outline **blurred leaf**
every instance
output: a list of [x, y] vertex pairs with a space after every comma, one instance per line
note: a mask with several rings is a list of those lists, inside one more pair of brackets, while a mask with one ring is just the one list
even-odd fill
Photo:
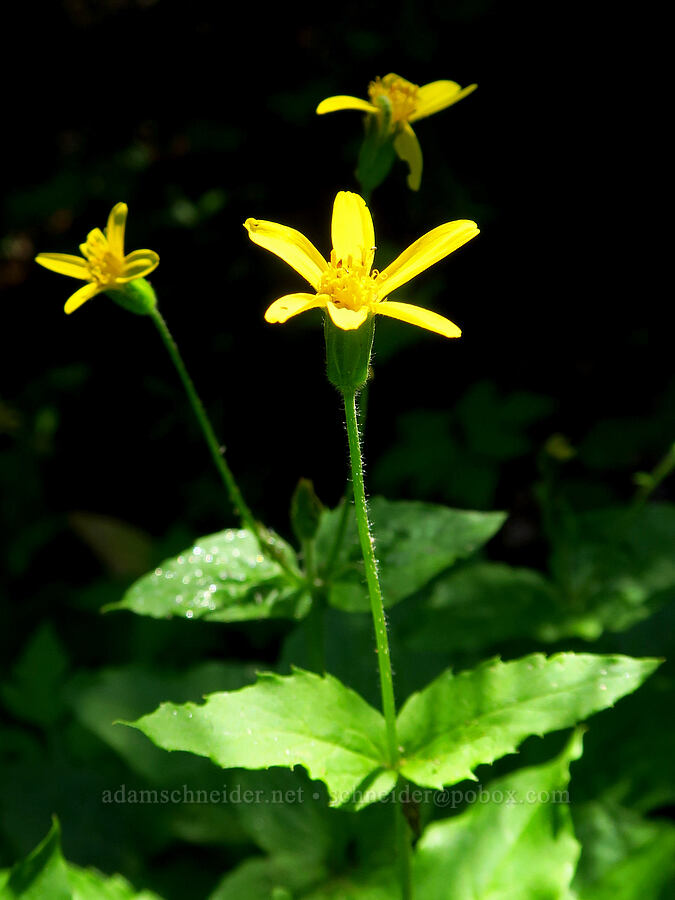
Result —
[[538, 653], [513, 662], [487, 661], [474, 669], [454, 675], [448, 670], [426, 688], [408, 699], [399, 715], [399, 739], [404, 748], [403, 775], [418, 784], [436, 789], [473, 776], [473, 768], [514, 752], [524, 738], [568, 727], [582, 721], [593, 713], [613, 705], [614, 701], [637, 688], [661, 664], [656, 660], [637, 660], [626, 657], [565, 653], [547, 658]]
[[612, 804], [591, 803], [577, 808], [574, 817], [578, 835], [582, 843], [582, 854], [574, 884], [579, 900], [664, 900], [675, 895], [675, 827], [667, 822], [649, 821], [630, 811]]
[[109, 516], [79, 511], [68, 514], [70, 525], [77, 534], [90, 548], [111, 575], [118, 577], [137, 577], [148, 569], [152, 562], [153, 542], [150, 536], [130, 524]]
[[19, 659], [13, 668], [11, 681], [0, 687], [2, 699], [7, 709], [20, 719], [42, 726], [53, 725], [63, 713], [62, 686], [68, 665], [68, 657], [50, 622], [43, 622], [30, 639]]
[[[202, 538], [175, 558], [166, 560], [152, 572], [133, 584], [120, 602], [106, 606], [105, 611], [127, 609], [138, 614], [161, 618], [180, 616], [187, 618], [202, 618], [209, 621], [239, 621], [274, 617], [301, 618], [308, 612], [311, 599], [295, 581], [291, 583], [279, 564], [262, 555], [256, 537], [246, 530], [228, 530]], [[275, 540], [289, 558], [295, 558], [291, 547], [276, 536]]]
[[569, 889], [579, 851], [567, 805], [552, 799], [569, 784], [569, 764], [581, 755], [581, 736], [576, 734], [561, 755], [548, 764], [522, 770], [489, 784], [490, 801], [474, 805], [458, 816], [429, 826], [417, 846], [414, 861], [414, 879], [416, 895], [422, 898], [450, 897], [454, 900], [509, 900], [520, 897], [562, 900], [574, 897]]
[[400, 629], [405, 645], [419, 651], [453, 653], [488, 648], [507, 640], [538, 635], [541, 625], [555, 618], [558, 601], [554, 587], [538, 572], [523, 568], [515, 568], [499, 563], [479, 562], [448, 572], [439, 578], [420, 602], [410, 609], [408, 619]]
[[360, 697], [331, 676], [321, 677], [298, 669], [292, 676], [282, 677], [271, 673], [261, 674], [256, 684], [239, 691], [209, 695], [203, 705], [188, 704], [181, 706], [163, 703], [155, 712], [129, 724], [140, 730], [159, 746], [169, 750], [183, 750], [205, 756], [223, 768], [260, 769], [275, 765], [286, 767], [304, 765], [311, 778], [325, 781], [331, 794], [331, 802], [337, 806], [350, 802], [356, 791], [363, 790], [363, 794], [356, 797], [356, 805], [366, 805], [389, 793], [397, 780], [395, 774], [384, 770], [387, 753], [383, 717]]
[[[504, 522], [505, 514], [498, 512], [487, 513], [452, 509], [437, 505], [406, 501], [391, 501], [375, 497], [369, 504], [379, 563], [385, 605], [392, 606], [419, 590], [433, 578], [456, 561], [473, 553], [496, 533]], [[330, 582], [329, 600], [332, 605], [348, 611], [369, 610], [369, 603], [354, 513], [349, 510], [344, 540], [330, 573], [326, 576]], [[317, 550], [320, 571], [330, 564], [338, 535], [343, 509], [339, 507], [323, 514], [317, 538]]]
[[207, 662], [181, 672], [163, 669], [151, 670], [139, 664], [100, 670], [94, 673], [79, 673], [68, 685], [67, 694], [68, 700], [78, 720], [121, 756], [133, 770], [153, 782], [163, 784], [202, 783], [205, 768], [209, 772], [210, 767], [198, 765], [195, 772], [195, 758], [177, 753], [169, 757], [135, 732], [115, 724], [117, 720], [139, 717], [153, 710], [163, 701], [171, 700], [177, 703], [200, 700], [206, 695], [215, 691], [236, 690], [255, 681], [256, 669], [255, 664], [243, 664]]
[[285, 856], [280, 854], [272, 858], [254, 858], [246, 860], [224, 878], [209, 896], [208, 900], [293, 900], [296, 891], [301, 891], [303, 898], [308, 887], [325, 876], [324, 866], [310, 864], [303, 860], [300, 865], [297, 856]]
[[418, 496], [441, 496], [454, 504], [487, 509], [493, 504], [501, 463], [524, 455], [531, 451], [534, 443], [527, 432], [533, 425], [549, 416], [553, 408], [553, 401], [546, 396], [527, 392], [501, 394], [493, 382], [485, 380], [473, 385], [459, 400], [454, 411], [415, 410], [401, 415], [398, 420], [398, 438], [376, 463], [373, 474], [373, 484], [376, 490], [399, 493], [403, 490]]
[[675, 597], [675, 505], [662, 503], [633, 508], [618, 507], [587, 512], [574, 518], [565, 533], [558, 538], [552, 553], [551, 569], [563, 592], [563, 598], [567, 606], [567, 619], [557, 627], [553, 624], [547, 636], [551, 641], [570, 632], [591, 639], [598, 637], [604, 630], [623, 631]]

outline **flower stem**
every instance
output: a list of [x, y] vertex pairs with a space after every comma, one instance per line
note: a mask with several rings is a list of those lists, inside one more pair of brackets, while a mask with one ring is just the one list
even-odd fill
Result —
[[396, 728], [396, 713], [390, 652], [381, 590], [374, 551], [374, 544], [367, 512], [356, 400], [356, 391], [343, 393], [349, 447], [357, 526], [364, 564], [375, 631], [381, 687], [382, 705], [385, 718], [389, 759], [390, 766], [396, 766], [399, 756]]
[[[356, 397], [356, 392], [344, 391], [343, 395], [344, 401], [357, 525], [365, 569], [375, 632], [381, 688], [382, 704], [385, 720], [390, 767], [395, 768], [398, 764], [400, 756], [396, 726], [396, 711], [390, 651], [382, 596], [374, 550], [374, 543], [367, 511]], [[400, 801], [395, 803], [397, 857], [399, 862], [402, 900], [411, 900], [412, 894], [410, 856], [411, 849], [407, 825]]]
[[240, 490], [224, 456], [224, 449], [219, 443], [207, 414], [184, 363], [176, 343], [160, 311], [155, 307], [150, 314], [177, 371], [214, 462], [234, 510], [241, 520], [242, 524], [256, 536], [262, 551], [270, 556], [289, 574], [297, 581], [297, 573], [293, 572], [286, 561], [279, 554], [275, 553], [269, 537], [262, 526], [255, 519]]

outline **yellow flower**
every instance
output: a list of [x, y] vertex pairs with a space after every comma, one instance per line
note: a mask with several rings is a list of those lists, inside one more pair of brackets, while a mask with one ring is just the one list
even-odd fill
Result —
[[316, 293], [295, 293], [278, 298], [266, 311], [265, 320], [271, 323], [281, 323], [293, 316], [313, 308], [324, 308], [335, 325], [346, 331], [357, 329], [372, 315], [378, 314], [401, 320], [449, 337], [459, 337], [462, 333], [456, 325], [439, 314], [402, 302], [387, 300], [388, 295], [477, 235], [479, 231], [475, 223], [466, 219], [440, 225], [416, 241], [381, 272], [372, 269], [375, 250], [374, 230], [371, 215], [363, 199], [355, 193], [339, 192], [335, 198], [332, 221], [332, 236], [333, 248], [328, 263], [305, 236], [292, 228], [266, 221], [249, 218], [244, 224], [252, 241], [280, 257], [308, 281]]
[[125, 227], [128, 209], [126, 203], [118, 203], [111, 210], [105, 231], [95, 228], [89, 232], [86, 242], [79, 246], [83, 257], [59, 253], [40, 253], [35, 261], [49, 270], [87, 282], [72, 295], [65, 304], [65, 311], [68, 315], [97, 294], [109, 290], [121, 290], [125, 284], [146, 276], [159, 265], [159, 256], [152, 250], [143, 249], [124, 254]]
[[474, 84], [462, 89], [455, 81], [442, 80], [418, 86], [393, 73], [391, 73], [370, 83], [368, 90], [370, 102], [354, 97], [342, 95], [329, 97], [321, 102], [315, 111], [319, 114], [348, 109], [359, 110], [378, 117], [381, 123], [385, 109], [389, 115], [389, 127], [394, 135], [394, 148], [397, 154], [409, 167], [408, 184], [411, 189], [418, 190], [421, 182], [422, 168], [422, 152], [411, 123], [432, 115], [454, 104], [475, 90], [478, 85]]

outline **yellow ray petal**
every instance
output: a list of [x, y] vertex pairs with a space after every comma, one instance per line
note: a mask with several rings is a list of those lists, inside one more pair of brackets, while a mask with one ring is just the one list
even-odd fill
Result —
[[376, 313], [427, 329], [449, 338], [461, 337], [461, 331], [453, 322], [434, 312], [407, 303], [392, 301], [383, 301], [375, 306]]
[[311, 242], [299, 231], [282, 225], [267, 221], [248, 218], [244, 224], [252, 241], [278, 256], [305, 278], [317, 290], [322, 273], [327, 267], [327, 263]]
[[128, 210], [126, 203], [117, 203], [110, 212], [106, 228], [106, 236], [112, 253], [120, 259], [124, 257], [124, 242], [126, 221]]
[[42, 266], [52, 271], [75, 278], [83, 280], [90, 280], [91, 278], [87, 262], [84, 258], [69, 254], [53, 253], [41, 253], [36, 257], [35, 261]]
[[80, 250], [83, 256], [88, 260], [94, 258], [107, 248], [108, 244], [107, 240], [103, 232], [100, 228], [95, 228], [88, 233], [86, 242], [80, 245]]
[[402, 129], [397, 135], [394, 141], [394, 148], [399, 158], [406, 162], [409, 168], [409, 173], [407, 179], [408, 186], [413, 190], [418, 191], [420, 186], [422, 173], [422, 152], [416, 136], [411, 126], [406, 122]]
[[473, 84], [463, 89], [455, 81], [441, 80], [420, 87], [418, 91], [415, 112], [409, 116], [409, 121], [413, 122], [438, 112], [452, 105], [476, 90], [477, 84]]
[[65, 314], [70, 314], [94, 296], [104, 290], [98, 283], [90, 283], [80, 288], [69, 298], [64, 307]]
[[122, 271], [122, 275], [115, 280], [122, 285], [137, 278], [146, 276], [158, 266], [159, 262], [159, 258], [158, 254], [151, 250], [141, 249], [128, 254], [124, 259], [124, 267]]
[[272, 303], [265, 313], [265, 320], [269, 323], [282, 323], [294, 316], [313, 308], [321, 307], [325, 305], [327, 299], [326, 295], [317, 295], [306, 293], [298, 293], [283, 296]]
[[326, 307], [333, 322], [336, 326], [344, 330], [354, 330], [358, 328], [365, 322], [369, 312], [368, 307], [362, 307], [358, 310], [354, 310], [344, 307], [339, 307], [331, 302], [327, 302]]
[[375, 249], [374, 242], [374, 229], [371, 215], [362, 197], [352, 192], [341, 191], [336, 195], [332, 218], [332, 240], [337, 260], [342, 260], [345, 265], [349, 258], [355, 263], [364, 265], [368, 274], [371, 268]]
[[417, 240], [376, 277], [378, 299], [383, 299], [399, 287], [455, 250], [476, 236], [479, 232], [477, 225], [470, 220], [458, 220], [437, 227]]
[[364, 100], [355, 97], [344, 95], [339, 95], [327, 98], [317, 105], [316, 113], [320, 115], [334, 111], [349, 110], [357, 110], [370, 113], [377, 113], [379, 108]]

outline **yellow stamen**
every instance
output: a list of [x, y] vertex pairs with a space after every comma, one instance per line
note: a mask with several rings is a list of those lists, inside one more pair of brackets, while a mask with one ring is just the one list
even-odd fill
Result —
[[377, 105], [378, 98], [383, 96], [387, 97], [391, 104], [392, 123], [407, 122], [416, 109], [419, 86], [412, 83], [394, 74], [389, 74], [382, 78], [378, 77], [369, 85], [368, 91], [371, 102]]

